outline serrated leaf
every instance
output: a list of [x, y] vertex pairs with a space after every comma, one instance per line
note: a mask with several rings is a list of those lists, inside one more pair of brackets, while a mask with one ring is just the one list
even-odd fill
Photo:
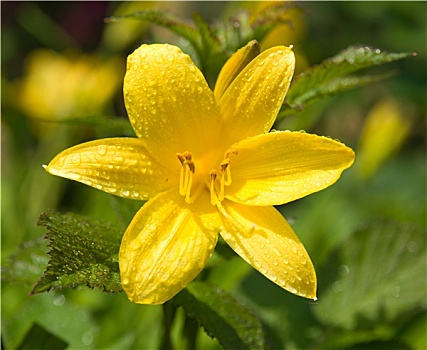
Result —
[[168, 29], [178, 35], [186, 39], [193, 47], [197, 55], [196, 62], [212, 87], [222, 65], [226, 61], [227, 56], [222, 47], [221, 43], [214, 30], [204, 21], [200, 15], [193, 15], [194, 24], [190, 24], [186, 23], [170, 13], [160, 10], [145, 10], [126, 15], [109, 17], [108, 21], [113, 22], [125, 18], [130, 18], [147, 21], [151, 23], [156, 24]]
[[383, 52], [377, 49], [361, 46], [351, 46], [335, 56], [324, 61], [319, 65], [312, 68], [296, 77], [288, 92], [285, 102], [279, 117], [301, 110], [320, 99], [352, 88], [368, 84], [389, 77], [387, 74], [377, 75], [367, 75], [363, 77], [349, 76], [352, 73], [374, 66], [380, 65], [402, 59], [414, 55], [411, 53], [393, 53]]
[[21, 343], [17, 348], [19, 350], [29, 349], [34, 350], [39, 350], [52, 349], [59, 350], [66, 349], [68, 345], [67, 343], [58, 337], [48, 331], [39, 325], [35, 323], [27, 333], [25, 337]]
[[51, 258], [42, 278], [37, 283], [31, 293], [33, 294], [51, 290], [67, 288], [74, 288], [80, 285], [85, 285], [91, 288], [98, 287], [105, 291], [112, 292], [118, 292], [122, 290], [120, 282], [119, 269], [117, 256], [119, 249], [123, 230], [107, 222], [91, 220], [85, 217], [75, 214], [63, 214], [50, 212], [40, 215], [37, 225], [46, 227], [48, 231], [46, 237], [49, 241], [48, 245], [51, 249], [49, 253]]
[[196, 47], [198, 46], [199, 34], [195, 27], [192, 26], [176, 17], [172, 14], [168, 12], [160, 10], [145, 10], [141, 11], [138, 11], [131, 14], [120, 16], [111, 16], [106, 20], [110, 22], [114, 22], [126, 18], [130, 18], [139, 20], [143, 20], [166, 28], [182, 37], [186, 39]]
[[1, 276], [2, 280], [7, 282], [25, 285], [30, 285], [35, 283], [43, 273], [49, 259], [47, 252], [46, 242], [41, 239], [29, 241], [22, 244], [17, 248], [16, 252], [9, 257], [6, 265], [1, 268]]
[[424, 230], [409, 224], [403, 224], [395, 222], [386, 222], [370, 226], [354, 234], [339, 251], [342, 264], [339, 268], [340, 276], [324, 294], [319, 296], [319, 303], [314, 310], [316, 315], [323, 323], [350, 330], [369, 328], [371, 323], [386, 322], [391, 322], [401, 315], [411, 311], [421, 310], [426, 298], [426, 239]]
[[231, 56], [233, 53], [253, 39], [252, 36], [252, 29], [250, 25], [249, 16], [249, 12], [245, 10], [242, 10], [237, 12], [230, 17], [222, 20], [215, 23], [215, 31], [224, 49], [228, 56]]
[[182, 291], [174, 297], [173, 302], [183, 307], [187, 315], [200, 323], [209, 336], [217, 338], [221, 345], [226, 349], [265, 349], [269, 347], [267, 338], [262, 324], [258, 318], [248, 309], [237, 301], [234, 297], [220, 288], [198, 281], [193, 281]]

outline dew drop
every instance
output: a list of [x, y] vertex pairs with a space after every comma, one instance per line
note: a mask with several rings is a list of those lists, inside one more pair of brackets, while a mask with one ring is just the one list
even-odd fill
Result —
[[289, 286], [287, 286], [287, 290], [292, 293], [294, 294], [298, 292], [297, 291], [296, 288]]
[[274, 282], [276, 283], [278, 279], [278, 277], [274, 275], [270, 276], [270, 279]]
[[65, 303], [66, 299], [64, 295], [62, 294], [58, 294], [54, 296], [53, 301], [52, 301], [55, 306], [61, 306]]
[[93, 340], [93, 335], [91, 331], [86, 331], [82, 336], [82, 342], [86, 345], [88, 345], [92, 344]]
[[82, 178], [80, 174], [72, 173], [71, 172], [68, 176], [69, 179], [72, 180], [78, 181]]
[[105, 145], [101, 145], [100, 147], [99, 145], [97, 150], [99, 155], [104, 156], [107, 152], [107, 147]]
[[349, 274], [350, 270], [348, 266], [346, 265], [340, 265], [338, 268], [338, 272], [340, 276], [345, 276]]
[[413, 241], [409, 241], [406, 246], [407, 250], [411, 253], [414, 253], [418, 251], [418, 246], [417, 242]]
[[283, 256], [282, 255], [278, 249], [277, 248], [273, 248], [273, 252], [279, 257]]
[[333, 291], [337, 293], [340, 292], [342, 292], [344, 290], [344, 286], [342, 282], [340, 281], [335, 281], [332, 286]]

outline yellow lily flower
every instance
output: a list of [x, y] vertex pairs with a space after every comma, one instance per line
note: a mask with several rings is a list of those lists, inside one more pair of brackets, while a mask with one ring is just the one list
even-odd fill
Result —
[[14, 86], [15, 102], [19, 107], [31, 117], [42, 120], [55, 121], [88, 116], [99, 114], [120, 86], [120, 80], [122, 63], [120, 58], [114, 57], [105, 60], [94, 54], [84, 54], [68, 51], [62, 54], [46, 49], [32, 51], [27, 59], [26, 72], [24, 77], [16, 81]]
[[[342, 171], [353, 163], [354, 154], [351, 149], [329, 138], [298, 132], [268, 132], [272, 126], [290, 84], [294, 68], [294, 56], [291, 49], [283, 46], [272, 48], [257, 55], [232, 81], [226, 77], [219, 79], [215, 91], [225, 91], [215, 95], [192, 60], [177, 47], [165, 44], [143, 45], [128, 57], [127, 70], [124, 81], [124, 98], [130, 121], [138, 138], [114, 138], [97, 140], [78, 145], [59, 153], [46, 168], [49, 173], [78, 181], [104, 191], [128, 198], [148, 201], [135, 216], [124, 234], [119, 254], [119, 261], [122, 286], [131, 301], [146, 304], [159, 304], [169, 300], [199, 274], [214, 250], [219, 234], [246, 261], [279, 286], [295, 294], [312, 299], [316, 299], [316, 277], [314, 268], [305, 249], [283, 216], [272, 206], [286, 203], [330, 186], [338, 179]], [[222, 69], [230, 72], [239, 65], [233, 56]]]

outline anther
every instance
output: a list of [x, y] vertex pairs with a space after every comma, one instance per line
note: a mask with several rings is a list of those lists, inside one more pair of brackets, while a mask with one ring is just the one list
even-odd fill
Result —
[[229, 149], [225, 152], [224, 157], [224, 159], [229, 158], [229, 157], [231, 154], [238, 155], [238, 150], [234, 149]]
[[217, 176], [218, 175], [216, 170], [212, 169], [209, 174], [210, 174], [210, 188], [211, 204], [213, 205], [217, 205], [219, 202], [218, 196], [215, 189], [215, 183]]
[[183, 154], [177, 153], [177, 156], [180, 161], [182, 166], [181, 169], [180, 174], [179, 191], [180, 195], [184, 196], [187, 203], [191, 203], [190, 193], [193, 179], [193, 175], [195, 172], [195, 165], [192, 159], [192, 154], [189, 152], [184, 152]]

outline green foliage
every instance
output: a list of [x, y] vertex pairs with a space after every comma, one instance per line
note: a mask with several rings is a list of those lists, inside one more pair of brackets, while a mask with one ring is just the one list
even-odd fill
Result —
[[174, 303], [183, 307], [188, 316], [198, 321], [205, 330], [209, 336], [217, 338], [224, 349], [264, 349], [269, 348], [265, 332], [262, 323], [251, 311], [241, 304], [230, 294], [224, 291], [222, 288], [210, 285], [202, 282], [195, 281], [191, 283], [173, 299]]
[[34, 294], [46, 291], [67, 288], [73, 288], [79, 285], [86, 285], [91, 288], [98, 287], [105, 291], [112, 292], [121, 291], [118, 262], [117, 256], [123, 231], [109, 223], [93, 220], [74, 214], [63, 214], [50, 212], [41, 215], [38, 222], [38, 226], [45, 226], [48, 230], [46, 237], [49, 241], [51, 259], [43, 276], [34, 287], [31, 293]]
[[130, 18], [147, 21], [158, 25], [167, 28], [178, 35], [188, 40], [194, 45], [198, 45], [198, 40], [199, 34], [195, 28], [189, 24], [188, 24], [172, 14], [168, 12], [160, 10], [144, 10], [142, 11], [138, 11], [131, 14], [120, 16], [112, 16], [107, 19], [107, 22], [114, 22], [126, 18]]
[[117, 136], [120, 135], [131, 136], [135, 135], [134, 131], [128, 119], [115, 117], [99, 116], [86, 116], [84, 117], [72, 118], [61, 121], [55, 121], [55, 123], [60, 123], [72, 126], [76, 126], [91, 127], [95, 128], [101, 131], [108, 131], [113, 133]]
[[17, 349], [20, 350], [28, 349], [37, 350], [53, 349], [58, 350], [67, 349], [68, 344], [61, 339], [56, 336], [37, 324], [33, 324], [33, 325], [26, 335], [22, 342]]
[[45, 269], [49, 259], [48, 259], [46, 243], [41, 239], [24, 242], [17, 248], [16, 252], [9, 257], [7, 264], [4, 265], [1, 270], [1, 277], [3, 281], [25, 285], [33, 285], [43, 273]]
[[382, 52], [381, 50], [363, 46], [351, 46], [331, 58], [327, 59], [320, 64], [297, 76], [290, 88], [286, 98], [285, 103], [279, 115], [279, 119], [287, 115], [293, 114], [326, 97], [334, 95], [352, 88], [363, 86], [390, 77], [392, 73], [358, 76], [354, 76], [349, 74], [374, 66], [377, 66], [415, 55], [412, 53], [394, 53]]
[[[286, 206], [283, 212], [296, 220], [294, 227], [310, 254], [318, 272], [319, 298], [315, 304], [290, 295], [263, 277], [236, 255], [224, 242], [220, 242], [202, 274], [167, 304], [182, 313], [185, 323], [183, 332], [178, 316], [166, 331], [171, 333], [171, 345], [181, 344], [186, 335], [189, 318], [195, 322], [189, 348], [217, 349], [217, 344], [207, 336], [215, 338], [223, 348], [356, 349], [422, 349], [425, 345], [426, 312], [425, 299], [426, 244], [425, 229], [413, 225], [425, 222], [425, 168], [420, 157], [412, 157], [421, 147], [424, 152], [424, 136], [415, 132], [402, 155], [405, 162], [381, 168], [370, 182], [362, 183], [349, 172], [331, 189]], [[6, 161], [2, 201], [8, 209], [2, 220], [7, 255], [21, 242], [2, 268], [3, 287], [2, 342], [6, 349], [43, 348], [130, 348], [162, 348], [161, 307], [136, 305], [129, 302], [124, 294], [119, 296], [92, 290], [58, 291], [67, 288], [86, 286], [112, 292], [121, 291], [117, 254], [124, 229], [142, 203], [112, 196], [111, 202], [102, 200], [91, 208], [95, 190], [73, 187], [72, 204], [77, 200], [86, 203], [80, 210], [91, 215], [113, 213], [117, 225], [74, 214], [45, 213], [40, 217], [38, 225], [47, 228], [46, 240], [35, 239], [34, 218], [46, 208], [68, 205], [69, 184], [43, 173], [40, 164], [49, 160], [55, 151], [102, 134], [130, 136], [134, 133], [127, 119], [102, 117], [106, 113], [61, 122], [61, 128], [79, 125], [78, 133], [38, 133], [45, 128], [6, 105], [4, 136]], [[364, 42], [395, 52], [417, 50], [421, 62], [425, 55], [425, 25], [424, 21], [425, 4], [385, 3], [360, 6], [348, 3], [322, 4], [322, 11], [311, 10], [313, 22], [324, 16], [321, 26], [312, 23], [313, 28], [298, 51], [316, 62], [338, 51], [349, 43]], [[175, 44], [191, 55], [212, 88], [223, 64], [232, 53], [252, 40], [262, 41], [276, 26], [284, 23], [292, 27], [286, 16], [292, 4], [276, 4], [253, 14], [245, 8], [219, 21], [208, 21], [196, 14], [187, 21], [161, 10], [146, 10], [120, 17], [111, 17], [110, 22], [125, 19], [143, 20], [168, 29], [180, 37]], [[352, 46], [296, 77], [278, 119], [296, 114], [326, 97], [383, 80], [394, 75], [393, 71], [363, 72], [363, 70], [409, 57], [412, 53], [390, 53], [363, 46]], [[44, 13], [41, 9], [45, 5], [30, 3], [18, 13], [19, 25], [29, 33], [18, 37], [5, 25], [5, 65], [7, 74], [1, 81], [7, 91], [10, 76], [14, 78], [23, 63], [18, 60], [29, 50], [27, 37], [58, 51], [80, 45], [51, 19], [52, 11]], [[425, 109], [425, 73], [416, 62], [388, 85], [380, 84], [379, 94], [406, 95], [408, 111]], [[323, 124], [314, 126], [323, 133], [332, 124], [343, 130], [345, 143], [357, 145], [362, 120], [355, 118], [341, 123], [330, 116], [338, 111], [330, 108]], [[347, 95], [350, 108], [341, 108], [351, 117], [351, 110], [358, 109], [358, 115], [364, 115], [377, 96], [359, 102], [357, 95]], [[376, 28], [387, 12], [386, 33], [372, 33], [368, 26]], [[360, 32], [341, 25], [353, 17]], [[384, 216], [413, 223], [379, 222]], [[372, 220], [378, 222], [355, 232], [354, 227]], [[28, 297], [28, 285], [35, 285], [32, 294], [55, 291]], [[422, 126], [424, 120], [408, 112]], [[98, 53], [109, 54], [104, 48], [97, 46]], [[331, 41], [330, 33], [336, 33], [338, 39]], [[40, 186], [41, 181], [49, 181], [49, 186]], [[124, 106], [115, 105], [120, 114]], [[332, 28], [342, 28], [343, 35]], [[221, 287], [202, 282], [204, 279]], [[153, 42], [148, 36], [144, 41]]]
[[122, 19], [129, 18], [146, 21], [164, 27], [188, 41], [192, 47], [196, 55], [192, 58], [198, 65], [210, 85], [213, 86], [222, 66], [229, 57], [238, 49], [242, 47], [252, 40], [256, 40], [260, 41], [278, 25], [286, 22], [290, 25], [289, 20], [284, 20], [283, 18], [292, 6], [288, 4], [276, 4], [258, 13], [254, 19], [250, 21], [250, 13], [247, 11], [240, 11], [226, 19], [212, 25], [208, 23], [198, 14], [193, 15], [193, 23], [189, 23], [180, 19], [171, 13], [159, 10], [144, 10], [121, 16], [112, 16], [107, 19], [108, 22], [114, 22]]
[[[319, 302], [314, 311], [319, 320], [324, 324], [340, 328], [339, 335], [335, 336], [328, 340], [327, 345], [333, 347], [347, 346], [356, 342], [376, 340], [390, 340], [395, 334], [393, 323], [398, 319], [414, 313], [422, 312], [422, 305], [426, 297], [425, 280], [419, 276], [426, 271], [427, 258], [426, 253], [426, 239], [424, 230], [412, 224], [404, 224], [392, 221], [388, 221], [368, 226], [354, 233], [349, 240], [345, 242], [338, 251], [341, 264], [338, 268], [338, 277], [323, 294], [319, 295]], [[339, 265], [335, 262], [334, 266]]]
[[212, 29], [210, 25], [203, 20], [201, 16], [195, 14], [193, 17], [194, 24], [189, 24], [185, 22], [168, 12], [157, 10], [145, 10], [122, 16], [112, 16], [107, 19], [111, 22], [126, 18], [148, 21], [148, 22], [159, 25], [168, 29], [174, 33], [185, 39], [189, 42], [196, 53], [197, 57], [193, 57], [207, 79], [211, 82], [215, 79], [227, 57], [222, 49], [221, 44], [219, 39]]

